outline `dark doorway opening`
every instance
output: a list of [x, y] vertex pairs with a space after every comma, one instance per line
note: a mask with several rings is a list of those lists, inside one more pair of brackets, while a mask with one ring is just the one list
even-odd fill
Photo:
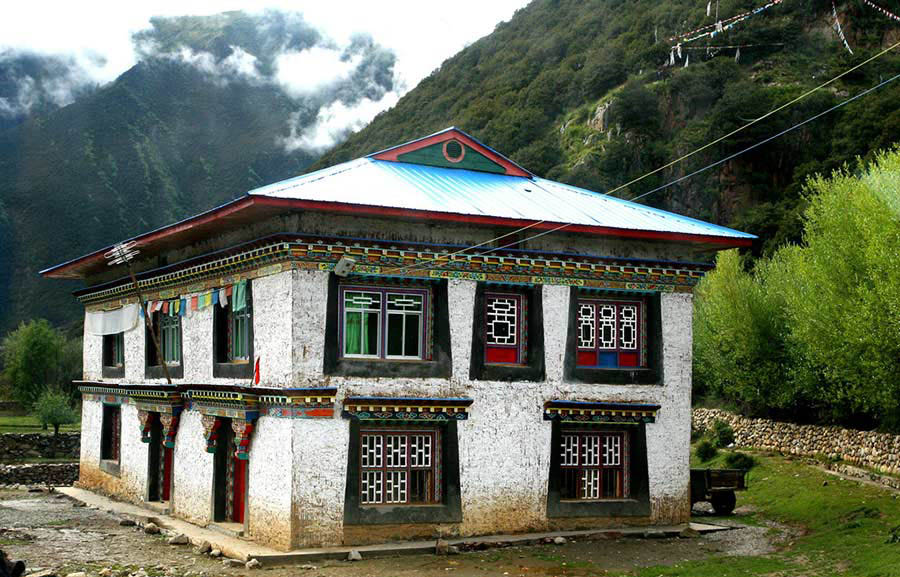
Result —
[[214, 456], [214, 494], [213, 498], [214, 522], [230, 522], [243, 524], [245, 518], [247, 486], [247, 460], [239, 459], [236, 455], [236, 449], [231, 419], [221, 418], [217, 431], [216, 450]]
[[148, 501], [159, 501], [163, 500], [161, 495], [162, 441], [162, 434], [161, 423], [159, 417], [159, 413], [150, 413], [150, 420], [151, 424], [148, 457]]

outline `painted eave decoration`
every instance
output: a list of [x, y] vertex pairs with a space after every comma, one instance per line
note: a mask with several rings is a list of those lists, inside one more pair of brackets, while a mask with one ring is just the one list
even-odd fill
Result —
[[406, 397], [372, 397], [350, 396], [344, 399], [343, 404], [342, 417], [347, 419], [370, 420], [436, 421], [461, 420], [468, 420], [468, 409], [474, 400], [467, 398], [428, 398]]
[[545, 403], [544, 408], [544, 420], [556, 420], [569, 423], [621, 423], [626, 424], [653, 423], [660, 408], [659, 404], [653, 404], [607, 401], [588, 401], [552, 400]]
[[[463, 225], [515, 228], [529, 226], [534, 233], [567, 225], [564, 232], [635, 239], [708, 244], [718, 249], [751, 245], [756, 236], [713, 224], [536, 176], [459, 129], [451, 127], [438, 133], [338, 165], [251, 190], [242, 197], [201, 214], [129, 239], [148, 257], [291, 210], [302, 210], [408, 220], [458, 223]], [[103, 254], [109, 247], [43, 270], [41, 275], [52, 278], [83, 278], [105, 268]]]

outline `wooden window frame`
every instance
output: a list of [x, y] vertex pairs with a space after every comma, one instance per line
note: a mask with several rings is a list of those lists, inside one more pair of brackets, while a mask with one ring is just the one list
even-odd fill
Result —
[[[527, 328], [528, 316], [526, 295], [516, 292], [492, 291], [484, 293], [484, 318], [483, 327], [484, 349], [484, 364], [489, 365], [507, 365], [522, 366], [527, 364], [528, 345], [527, 340], [528, 332]], [[492, 300], [509, 299], [515, 301], [516, 311], [515, 344], [492, 343], [489, 334], [490, 305]], [[513, 352], [515, 357], [511, 360], [498, 360], [489, 358], [492, 352], [500, 352], [505, 350]]]
[[119, 378], [124, 377], [125, 351], [124, 347], [124, 332], [102, 336], [102, 376], [105, 378]]
[[[575, 356], [577, 368], [624, 370], [631, 370], [647, 368], [647, 356], [644, 351], [646, 328], [646, 299], [608, 299], [589, 296], [579, 296], [576, 306], [575, 324], [575, 336], [576, 347]], [[620, 332], [622, 309], [627, 306], [636, 306], [635, 348], [623, 348]], [[599, 310], [603, 306], [613, 306], [615, 311], [613, 333], [614, 347], [601, 347], [600, 331]], [[580, 323], [582, 306], [590, 306], [593, 311], [593, 347], [583, 347], [580, 343]], [[616, 364], [601, 364], [600, 360], [603, 353], [615, 355]], [[623, 364], [623, 355], [635, 355], [637, 359], [635, 364]], [[594, 355], [595, 360], [593, 364], [582, 362], [585, 357], [590, 354]]]
[[[359, 476], [358, 494], [360, 507], [382, 507], [437, 505], [441, 503], [441, 431], [436, 428], [374, 428], [362, 427], [359, 432], [360, 459], [358, 464]], [[410, 488], [414, 471], [427, 471], [431, 473], [430, 486], [427, 490], [428, 496], [424, 501], [412, 501]], [[412, 437], [424, 437], [429, 439], [431, 450], [429, 466], [413, 466], [412, 451]], [[388, 437], [405, 437], [406, 452], [404, 466], [388, 466]], [[392, 473], [406, 473], [405, 492], [405, 499], [401, 501], [388, 499], [388, 476]], [[376, 437], [381, 439], [380, 448], [380, 466], [364, 466], [365, 437]], [[364, 489], [364, 480], [366, 473], [381, 473], [379, 501], [367, 501]]]
[[173, 315], [157, 311], [152, 314], [152, 328], [145, 328], [145, 378], [164, 378], [162, 367], [163, 359], [160, 359], [149, 331], [153, 330], [158, 340], [161, 354], [165, 357], [168, 343], [166, 339], [170, 339], [173, 332], [177, 327], [177, 349], [178, 361], [166, 362], [170, 378], [183, 378], [183, 318], [178, 314]]
[[103, 403], [101, 421], [100, 450], [100, 469], [114, 475], [119, 475], [119, 469], [121, 458], [121, 442], [122, 418], [121, 405], [115, 404]]
[[[343, 360], [394, 361], [430, 361], [428, 338], [430, 333], [430, 309], [433, 296], [429, 287], [394, 287], [382, 285], [373, 285], [341, 284], [338, 293], [338, 359]], [[349, 312], [377, 314], [378, 333], [376, 343], [378, 354], [346, 353], [347, 311], [345, 296], [347, 292], [377, 294], [381, 297], [377, 308], [350, 308]], [[418, 337], [419, 356], [389, 354], [388, 329], [390, 315], [402, 315], [404, 319], [403, 327], [406, 331], [406, 316], [418, 316], [419, 339]], [[422, 297], [422, 305], [420, 313], [388, 310], [389, 295], [413, 295]], [[400, 340], [405, 344], [405, 337]]]
[[[560, 487], [566, 487], [566, 477], [571, 471], [576, 487], [574, 496], [561, 496], [562, 501], [595, 502], [626, 499], [630, 498], [629, 483], [629, 436], [622, 431], [587, 429], [575, 429], [563, 428], [557, 449], [562, 455], [559, 469]], [[606, 438], [617, 439], [619, 451], [617, 464], [604, 463]], [[607, 470], [617, 473], [617, 489], [613, 495], [604, 495], [606, 475]], [[575, 449], [577, 463], [572, 464], [565, 463], [566, 443], [567, 438], [577, 438]], [[584, 462], [589, 438], [597, 438], [597, 463]], [[588, 496], [585, 487], [587, 473], [596, 471], [597, 481], [597, 496]]]

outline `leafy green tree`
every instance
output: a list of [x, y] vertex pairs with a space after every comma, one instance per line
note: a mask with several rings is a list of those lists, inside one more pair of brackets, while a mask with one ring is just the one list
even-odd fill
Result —
[[61, 391], [49, 388], [43, 392], [34, 405], [34, 410], [44, 427], [49, 425], [53, 427], [54, 431], [54, 435], [58, 435], [60, 426], [77, 422], [78, 418], [77, 414], [70, 404], [68, 395]]
[[77, 341], [69, 342], [61, 332], [51, 326], [46, 320], [40, 319], [20, 324], [19, 328], [9, 333], [2, 343], [3, 379], [13, 398], [26, 407], [32, 407], [49, 385], [67, 386], [80, 376], [81, 364], [77, 356]]

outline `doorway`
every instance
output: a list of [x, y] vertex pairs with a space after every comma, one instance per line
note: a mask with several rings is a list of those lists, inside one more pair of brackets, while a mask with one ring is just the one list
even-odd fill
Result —
[[218, 522], [243, 524], [245, 519], [247, 487], [247, 460], [239, 459], [236, 455], [235, 436], [232, 425], [232, 420], [227, 418], [221, 418], [217, 429], [216, 450], [214, 454], [214, 493], [213, 497], [214, 521]]
[[174, 448], [166, 447], [161, 414], [157, 412], [151, 412], [149, 417], [150, 427], [150, 434], [148, 456], [148, 489], [147, 502], [168, 502], [171, 497]]

